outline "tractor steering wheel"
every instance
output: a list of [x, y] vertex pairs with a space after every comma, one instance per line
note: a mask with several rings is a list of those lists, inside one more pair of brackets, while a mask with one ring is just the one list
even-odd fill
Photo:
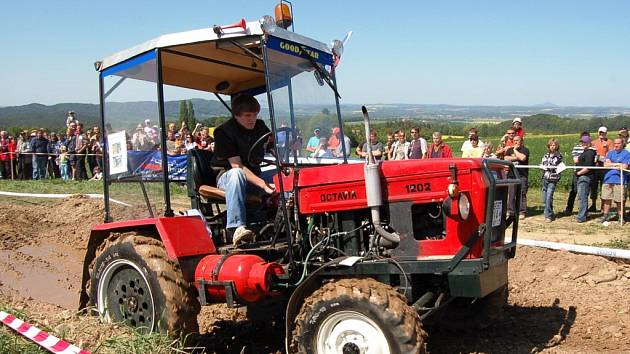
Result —
[[[248, 152], [247, 160], [250, 165], [254, 165], [251, 159], [253, 150], [259, 145], [265, 141], [272, 133], [271, 130], [263, 135], [254, 142], [250, 148]], [[281, 127], [276, 130], [277, 133], [284, 132], [288, 136], [293, 136], [293, 129], [289, 127]], [[261, 167], [265, 167], [271, 165], [275, 165], [276, 161], [269, 159], [263, 157], [262, 162], [258, 164]], [[293, 145], [293, 140], [287, 139], [287, 140], [291, 140], [284, 143]]]

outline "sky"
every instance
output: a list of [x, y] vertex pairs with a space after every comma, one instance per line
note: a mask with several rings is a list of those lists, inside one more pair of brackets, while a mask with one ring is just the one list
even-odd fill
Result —
[[[342, 38], [352, 29], [353, 35], [346, 47], [338, 73], [338, 83], [343, 103], [398, 103], [476, 105], [531, 105], [549, 102], [559, 105], [586, 106], [630, 106], [630, 1], [415, 1], [317, 1], [293, 0], [295, 31], [326, 43]], [[33, 103], [51, 104], [63, 102], [98, 103], [98, 77], [93, 67], [93, 62], [116, 52], [164, 34], [232, 23], [243, 18], [249, 21], [273, 14], [274, 1], [104, 1], [4, 1], [0, 18], [0, 107]]]

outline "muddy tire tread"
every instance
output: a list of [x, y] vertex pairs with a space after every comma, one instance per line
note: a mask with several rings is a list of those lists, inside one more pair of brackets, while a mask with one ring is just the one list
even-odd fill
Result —
[[303, 335], [308, 319], [316, 304], [322, 301], [331, 301], [341, 298], [347, 298], [357, 301], [367, 301], [379, 307], [381, 311], [388, 314], [387, 322], [401, 348], [401, 354], [409, 354], [426, 353], [426, 341], [427, 333], [423, 330], [418, 313], [408, 305], [404, 296], [390, 286], [370, 278], [349, 278], [329, 281], [304, 300], [301, 310], [295, 320], [295, 325], [289, 347], [291, 353], [305, 353], [303, 345], [304, 341]]
[[[197, 316], [200, 311], [200, 305], [197, 298], [197, 291], [194, 285], [184, 280], [178, 263], [168, 257], [162, 242], [151, 237], [134, 232], [114, 233], [104, 242], [98, 248], [89, 269], [90, 278], [87, 283], [86, 287], [88, 294], [91, 294], [91, 282], [92, 274], [96, 261], [105, 250], [117, 244], [130, 243], [134, 249], [155, 275], [164, 296], [165, 304], [164, 313], [158, 317], [162, 319], [158, 325], [159, 330], [177, 336], [198, 332]], [[94, 304], [95, 299], [90, 299], [90, 303]]]

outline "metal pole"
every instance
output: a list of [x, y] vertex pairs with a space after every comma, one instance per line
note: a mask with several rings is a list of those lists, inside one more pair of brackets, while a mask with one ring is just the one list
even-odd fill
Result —
[[166, 132], [165, 110], [164, 103], [163, 82], [162, 71], [161, 50], [157, 48], [157, 56], [156, 60], [157, 66], [157, 84], [158, 106], [160, 126], [161, 130], [160, 134], [161, 140], [161, 152], [163, 179], [165, 211], [164, 210], [164, 215], [168, 217], [174, 216], [174, 213], [171, 207], [170, 196], [169, 170], [168, 167], [168, 158], [166, 142], [167, 137]]
[[348, 152], [346, 151], [345, 140], [345, 135], [343, 127], [343, 123], [341, 114], [340, 109], [339, 100], [339, 96], [337, 95], [338, 89], [336, 78], [336, 73], [334, 63], [331, 67], [333, 83], [337, 92], [335, 92], [335, 98], [336, 108], [341, 136], [342, 150], [344, 161], [344, 163], [347, 163], [347, 156]]
[[9, 152], [10, 169], [11, 171], [11, 180], [14, 180], [14, 164], [15, 152]]
[[230, 113], [231, 114], [232, 114], [232, 110], [231, 108], [218, 93], [214, 93], [215, 97], [219, 100]]
[[621, 184], [619, 190], [621, 194], [621, 204], [619, 205], [621, 210], [616, 212], [620, 213], [619, 216], [619, 222], [622, 226], [623, 224], [623, 215], [626, 210], [625, 209], [624, 203], [626, 194], [626, 186], [623, 185], [623, 165], [619, 163], [619, 181]]
[[[289, 107], [290, 115], [290, 119], [292, 132], [290, 135], [294, 142], [297, 141], [298, 133], [297, 135], [298, 130], [296, 125], [293, 102], [292, 82], [290, 78], [287, 86], [288, 90]], [[285, 131], [285, 154], [289, 159], [289, 154], [286, 153], [287, 149], [291, 149], [289, 151], [293, 153], [294, 161], [294, 166], [297, 167], [298, 165], [298, 155], [297, 150], [293, 150], [291, 145], [291, 141], [289, 139], [289, 134]]]
[[[289, 265], [292, 265], [293, 261], [293, 241], [291, 223], [289, 219], [289, 216], [286, 205], [286, 199], [284, 191], [282, 168], [278, 152], [278, 147], [276, 143], [274, 147], [276, 155], [276, 165], [279, 187], [280, 206], [282, 210], [285, 220], [286, 232], [289, 246], [287, 252]], [[262, 49], [266, 86], [269, 110], [270, 110], [270, 116], [271, 128], [274, 139], [277, 135], [275, 121], [275, 116], [272, 93], [272, 88], [270, 80], [270, 74], [268, 64], [266, 41], [264, 40]]]
[[100, 112], [100, 116], [101, 130], [103, 133], [103, 138], [104, 144], [103, 149], [103, 192], [104, 198], [105, 218], [104, 222], [107, 223], [112, 220], [109, 202], [109, 172], [108, 149], [107, 133], [112, 133], [105, 130], [105, 111], [104, 104], [105, 106], [104, 87], [104, 79], [102, 75], [103, 74], [99, 74], [99, 90]]

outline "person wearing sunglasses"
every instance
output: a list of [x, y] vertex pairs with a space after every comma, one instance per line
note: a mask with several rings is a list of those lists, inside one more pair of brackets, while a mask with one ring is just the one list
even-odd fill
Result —
[[508, 149], [514, 146], [514, 143], [515, 131], [511, 128], [506, 131], [506, 132], [499, 143], [495, 152], [497, 158], [501, 159], [505, 156]]
[[[514, 146], [507, 149], [504, 159], [511, 162], [515, 165], [528, 165], [530, 153], [528, 149], [525, 145], [522, 138], [519, 136], [515, 136], [513, 140]], [[518, 212], [521, 220], [526, 217], [527, 205], [527, 194], [529, 185], [528, 182], [528, 174], [529, 172], [527, 168], [519, 169], [519, 177], [521, 181], [521, 193], [520, 204]], [[508, 213], [514, 215], [516, 211], [514, 210], [513, 203], [509, 202], [508, 205]], [[510, 188], [510, 200], [514, 200], [516, 189], [514, 188]]]
[[473, 127], [468, 130], [468, 140], [464, 141], [461, 148], [461, 152], [463, 153], [473, 148], [473, 140], [477, 140], [477, 147], [479, 147], [482, 149], [486, 148], [485, 147], [485, 143], [479, 139], [478, 133], [477, 129]]

